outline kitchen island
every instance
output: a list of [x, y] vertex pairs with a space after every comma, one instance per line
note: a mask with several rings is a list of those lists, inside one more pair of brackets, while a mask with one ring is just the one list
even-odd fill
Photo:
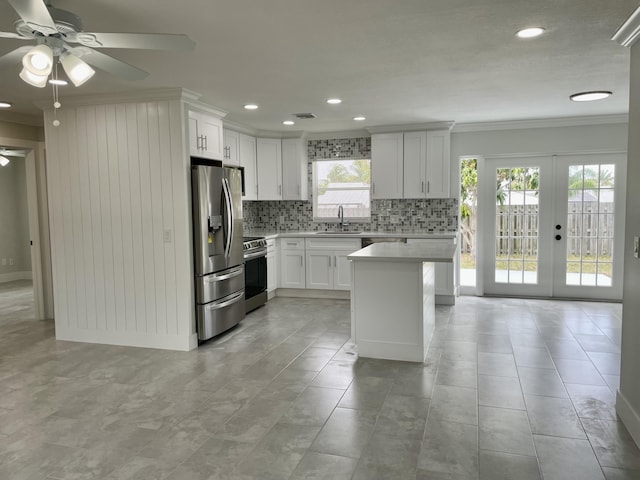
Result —
[[419, 362], [423, 362], [433, 333], [435, 323], [434, 276], [434, 262], [452, 262], [456, 251], [457, 245], [436, 245], [389, 243], [376, 243], [346, 256], [351, 262], [352, 285], [351, 290], [351, 340], [356, 346], [358, 355], [364, 357]]

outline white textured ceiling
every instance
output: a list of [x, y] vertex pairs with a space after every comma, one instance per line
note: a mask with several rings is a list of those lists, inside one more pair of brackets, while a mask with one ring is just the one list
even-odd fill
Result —
[[[85, 85], [60, 89], [61, 101], [70, 95], [129, 91], [142, 88], [182, 87], [201, 93], [203, 101], [229, 112], [226, 118], [256, 129], [279, 131], [290, 129], [317, 132], [348, 130], [372, 126], [448, 121], [460, 123], [616, 114], [628, 112], [629, 52], [609, 38], [638, 5], [637, 0], [179, 0], [53, 0], [53, 5], [82, 16], [86, 32], [187, 33], [197, 44], [195, 52], [185, 53], [131, 50], [101, 50], [151, 73], [141, 82], [126, 82], [101, 71]], [[13, 101], [17, 113], [39, 115], [33, 101], [51, 99], [51, 90], [29, 87], [18, 78], [20, 65], [0, 70], [0, 100]], [[608, 89], [615, 94], [604, 102], [572, 103], [567, 97], [576, 91]], [[18, 17], [5, 0], [0, 0], [0, 31], [13, 31], [13, 20]], [[514, 37], [515, 30], [536, 24], [547, 28], [544, 37], [525, 41]], [[314, 112], [318, 119], [297, 121], [294, 127], [284, 127], [280, 122], [297, 112]], [[0, 55], [26, 44], [18, 40], [0, 39]], [[336, 95], [345, 101], [339, 106], [328, 106], [323, 100]], [[247, 112], [241, 106], [251, 101], [260, 105], [259, 111]], [[358, 113], [367, 116], [367, 121], [357, 123], [350, 119]]]

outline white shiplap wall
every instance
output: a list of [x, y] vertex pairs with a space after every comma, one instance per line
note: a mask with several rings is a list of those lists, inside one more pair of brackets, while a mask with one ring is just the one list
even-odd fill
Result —
[[[193, 284], [191, 276], [189, 169], [185, 143], [183, 106], [179, 99], [136, 103], [124, 103], [63, 108], [56, 114], [61, 123], [59, 127], [52, 127], [53, 112], [45, 111], [48, 187], [50, 212], [56, 335], [57, 339], [184, 350], [197, 347], [193, 317]], [[168, 231], [172, 241], [165, 242], [164, 234]]]

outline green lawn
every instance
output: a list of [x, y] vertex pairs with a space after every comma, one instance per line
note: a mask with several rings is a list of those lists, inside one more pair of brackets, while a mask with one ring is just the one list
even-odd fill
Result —
[[[599, 258], [599, 263], [596, 263], [596, 256], [586, 256], [582, 258], [582, 273], [598, 273], [604, 275], [611, 276], [611, 257], [603, 256]], [[463, 253], [460, 257], [460, 264], [462, 269], [476, 269], [476, 264], [475, 259], [473, 259], [470, 253]], [[580, 273], [580, 257], [576, 256], [570, 256], [567, 260], [567, 272], [572, 273]], [[536, 257], [524, 257], [524, 271], [536, 271]], [[496, 269], [507, 270], [507, 257], [498, 257], [496, 260]], [[512, 258], [511, 270], [522, 270], [522, 264], [520, 263], [518, 268], [514, 266], [514, 261], [521, 260], [516, 258]]]

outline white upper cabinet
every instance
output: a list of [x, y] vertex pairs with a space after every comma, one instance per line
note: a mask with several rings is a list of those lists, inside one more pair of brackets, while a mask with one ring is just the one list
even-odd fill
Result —
[[307, 200], [308, 183], [307, 162], [306, 152], [304, 147], [305, 143], [302, 139], [282, 139], [282, 199], [287, 200]]
[[404, 198], [424, 198], [427, 188], [426, 172], [427, 143], [427, 131], [421, 132], [409, 132], [404, 134]]
[[213, 116], [194, 111], [189, 111], [188, 115], [189, 119], [189, 135], [190, 155], [220, 160], [224, 159], [223, 148], [223, 127], [222, 120]]
[[448, 198], [450, 194], [450, 132], [445, 130], [381, 134], [372, 135], [371, 145], [373, 189], [373, 198]]
[[224, 129], [224, 138], [223, 161], [224, 165], [231, 165], [236, 166], [240, 165], [239, 146], [240, 134], [232, 130]]
[[375, 134], [371, 136], [371, 165], [372, 187], [372, 198], [376, 199], [403, 198], [403, 133], [390, 133], [388, 134]]
[[451, 173], [450, 156], [450, 130], [427, 131], [426, 181], [427, 179], [426, 198], [446, 198], [450, 197], [450, 177]]
[[258, 200], [282, 200], [282, 142], [280, 139], [258, 138], [256, 143], [257, 159], [258, 189]]
[[245, 195], [243, 197], [244, 200], [258, 200], [257, 168], [256, 161], [256, 138], [243, 134], [239, 134], [239, 165], [244, 168]]

